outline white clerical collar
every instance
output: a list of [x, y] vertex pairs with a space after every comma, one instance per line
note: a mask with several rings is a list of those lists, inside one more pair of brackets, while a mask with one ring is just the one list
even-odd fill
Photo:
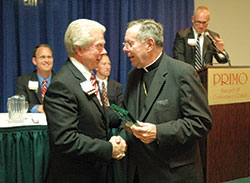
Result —
[[88, 71], [90, 70], [86, 67], [73, 57], [70, 57], [70, 59], [75, 67], [82, 73], [87, 80], [90, 80], [91, 75], [91, 71]]
[[162, 54], [162, 51], [157, 58], [151, 63], [148, 65], [142, 68], [146, 71], [144, 72], [149, 72], [147, 68], [155, 63], [159, 58]]

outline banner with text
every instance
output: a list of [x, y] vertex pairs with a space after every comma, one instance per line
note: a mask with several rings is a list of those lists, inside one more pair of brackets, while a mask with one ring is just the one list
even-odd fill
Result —
[[208, 97], [209, 105], [227, 104], [236, 103], [250, 102], [250, 68], [246, 67], [242, 68], [238, 67], [219, 68], [215, 68], [211, 67], [212, 68], [208, 68], [208, 84], [207, 88], [208, 92]]

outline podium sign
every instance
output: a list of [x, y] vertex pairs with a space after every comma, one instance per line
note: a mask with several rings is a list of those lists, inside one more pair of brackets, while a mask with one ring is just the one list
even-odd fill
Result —
[[249, 113], [250, 109], [250, 66], [232, 66], [228, 67], [214, 66], [208, 66], [200, 71], [199, 74], [202, 83], [207, 90], [209, 97], [209, 103], [213, 118], [213, 125], [212, 129], [206, 137], [207, 138], [202, 139], [201, 146], [201, 153], [206, 183], [224, 182], [249, 176], [250, 154], [250, 117]]
[[207, 81], [208, 99], [209, 105], [227, 104], [238, 103], [250, 102], [250, 68], [230, 67], [227, 68], [223, 67], [224, 68], [216, 67], [208, 67]]

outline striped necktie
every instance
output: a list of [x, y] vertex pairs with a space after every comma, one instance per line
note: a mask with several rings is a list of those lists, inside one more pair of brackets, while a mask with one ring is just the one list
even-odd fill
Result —
[[105, 106], [109, 106], [109, 103], [107, 93], [106, 87], [104, 82], [102, 82], [102, 95], [104, 99]]
[[102, 105], [101, 97], [100, 94], [98, 85], [93, 72], [91, 72], [91, 74], [90, 81], [92, 85], [95, 89], [96, 90], [95, 93], [98, 100], [101, 105]]
[[195, 49], [195, 68], [196, 70], [200, 70], [202, 68], [201, 57], [200, 42], [199, 41], [201, 34], [199, 34], [197, 38]]
[[44, 98], [46, 90], [47, 90], [47, 84], [46, 86], [47, 80], [43, 80], [41, 94], [42, 100], [42, 104], [44, 99]]

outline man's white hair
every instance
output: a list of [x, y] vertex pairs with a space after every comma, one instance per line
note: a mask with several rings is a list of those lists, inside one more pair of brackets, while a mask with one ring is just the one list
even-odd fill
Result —
[[93, 31], [99, 31], [103, 33], [106, 31], [106, 28], [101, 24], [95, 21], [87, 19], [79, 19], [70, 23], [66, 31], [64, 41], [68, 55], [69, 56], [74, 56], [76, 53], [75, 47], [78, 46], [79, 46], [82, 48], [87, 48], [95, 41], [92, 34]]

